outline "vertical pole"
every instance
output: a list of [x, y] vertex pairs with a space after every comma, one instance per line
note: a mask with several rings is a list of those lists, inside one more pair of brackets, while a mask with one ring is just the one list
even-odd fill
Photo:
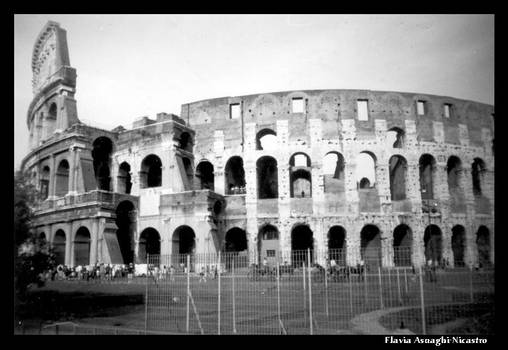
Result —
[[423, 282], [422, 271], [422, 267], [420, 267], [419, 270], [419, 281], [420, 289], [421, 309], [421, 313], [422, 329], [423, 335], [426, 335], [426, 327], [425, 312], [424, 293]]
[[217, 271], [218, 281], [218, 328], [218, 335], [220, 335], [221, 317], [221, 312], [220, 314], [221, 308], [221, 276], [220, 272], [221, 256], [220, 252], [219, 250], [218, 255]]
[[364, 286], [365, 302], [366, 308], [368, 304], [368, 272], [366, 267], [364, 267]]
[[405, 267], [404, 272], [405, 288], [406, 295], [408, 292], [408, 287], [407, 274], [407, 270]]
[[470, 266], [470, 302], [472, 303], [474, 302], [473, 285], [473, 268], [474, 267]]
[[307, 322], [307, 309], [306, 290], [306, 282], [305, 275], [306, 277], [305, 268], [306, 270], [304, 261], [302, 264], [303, 288], [303, 298], [304, 316], [304, 323], [306, 326]]
[[187, 254], [187, 289], [186, 308], [186, 332], [189, 333], [189, 324], [190, 318], [189, 320], [190, 304], [190, 256], [191, 255]]
[[280, 258], [277, 262], [277, 286], [277, 303], [279, 330], [280, 330], [282, 322], [281, 318], [281, 314], [280, 295]]
[[145, 281], [145, 323], [144, 325], [145, 335], [147, 331], [148, 315], [148, 268], [150, 259], [149, 258], [149, 254], [147, 254], [147, 271]]
[[351, 317], [353, 314], [353, 302], [352, 297], [353, 299], [352, 282], [352, 278], [351, 269], [349, 265], [348, 267], [348, 272], [349, 291], [349, 295], [350, 305]]
[[387, 271], [388, 273], [388, 289], [387, 302], [389, 308], [391, 304], [392, 299], [393, 300], [392, 296], [391, 273], [390, 268], [389, 266]]
[[235, 260], [235, 258], [233, 255], [232, 262], [232, 288], [233, 300], [232, 298], [233, 305], [232, 303], [233, 311], [232, 309], [233, 315], [233, 333], [235, 334], [237, 333], [236, 326], [236, 317], [235, 298], [235, 273], [234, 268], [235, 268], [234, 264]]
[[381, 267], [379, 265], [378, 269], [379, 285], [380, 304], [380, 308], [383, 309], [384, 307], [383, 300], [382, 283], [381, 271]]
[[397, 286], [398, 294], [399, 304], [402, 305], [401, 291], [400, 282], [399, 273], [399, 269], [396, 270], [397, 274]]
[[310, 249], [307, 249], [308, 270], [308, 280], [309, 300], [309, 316], [310, 330], [310, 334], [313, 335], [313, 326], [312, 305], [312, 293], [311, 272], [311, 260]]
[[328, 291], [328, 281], [327, 283], [328, 277], [328, 264], [329, 258], [328, 260], [325, 264], [325, 303], [325, 307], [326, 317], [329, 318], [329, 308]]

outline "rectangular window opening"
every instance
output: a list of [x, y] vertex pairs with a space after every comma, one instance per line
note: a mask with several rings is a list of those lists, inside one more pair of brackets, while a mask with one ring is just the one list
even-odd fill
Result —
[[417, 101], [417, 114], [420, 115], [425, 115], [426, 110], [425, 101]]
[[236, 104], [230, 104], [230, 119], [236, 119], [240, 118], [240, 104], [238, 103], [234, 103]]
[[368, 112], [368, 100], [357, 100], [357, 110], [358, 120], [365, 121], [369, 119]]
[[452, 106], [451, 104], [444, 104], [444, 115], [446, 118], [450, 118], [451, 114]]
[[267, 257], [275, 257], [275, 250], [268, 250], [266, 251]]
[[292, 101], [292, 113], [304, 113], [304, 102], [303, 98], [293, 98]]

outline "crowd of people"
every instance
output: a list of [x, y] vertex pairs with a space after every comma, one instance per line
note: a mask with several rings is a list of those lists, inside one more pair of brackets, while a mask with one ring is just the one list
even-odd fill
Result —
[[109, 264], [99, 263], [101, 264], [89, 265], [79, 265], [71, 267], [66, 265], [61, 264], [49, 270], [45, 274], [44, 279], [53, 281], [58, 280], [81, 280], [85, 281], [96, 280], [111, 280], [121, 278], [126, 278], [133, 279], [135, 270], [134, 264]]

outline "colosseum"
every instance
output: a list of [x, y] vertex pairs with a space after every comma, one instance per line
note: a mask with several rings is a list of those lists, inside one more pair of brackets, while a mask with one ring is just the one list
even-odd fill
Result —
[[448, 97], [415, 93], [360, 90], [302, 90], [216, 98], [183, 104], [179, 115], [158, 112], [155, 118], [140, 117], [128, 128], [121, 126], [108, 130], [86, 125], [78, 119], [76, 104], [76, 69], [71, 67], [65, 30], [56, 22], [48, 22], [36, 39], [32, 54], [33, 98], [27, 112], [27, 124], [30, 134], [30, 153], [23, 159], [21, 169], [28, 170], [44, 199], [35, 211], [34, 230], [52, 245], [59, 263], [72, 266], [100, 263], [145, 263], [147, 254], [190, 254], [235, 251], [251, 256], [273, 257], [276, 252], [306, 249], [317, 251], [344, 249], [344, 263], [357, 264], [366, 248], [378, 250], [382, 266], [398, 265], [397, 249], [407, 247], [412, 265], [423, 265], [430, 257], [457, 266], [494, 264], [494, 106]]

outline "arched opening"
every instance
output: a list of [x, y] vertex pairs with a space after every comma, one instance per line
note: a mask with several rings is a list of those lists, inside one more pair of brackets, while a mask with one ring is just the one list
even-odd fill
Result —
[[143, 264], [147, 263], [147, 255], [160, 255], [160, 251], [161, 247], [160, 240], [161, 240], [158, 231], [150, 227], [143, 230], [140, 235], [139, 239], [138, 248], [138, 256], [137, 256], [139, 263]]
[[192, 163], [190, 159], [186, 157], [182, 157], [182, 162], [184, 167], [184, 171], [187, 178], [188, 185], [185, 186], [185, 190], [192, 190], [194, 189], [193, 182], [194, 174], [193, 167]]
[[462, 267], [465, 265], [464, 260], [464, 253], [466, 240], [465, 231], [464, 227], [461, 225], [457, 225], [452, 228], [452, 248], [454, 263], [454, 267]]
[[225, 238], [225, 252], [239, 252], [247, 250], [248, 246], [247, 245], [247, 241], [246, 232], [242, 229], [236, 227], [227, 231]]
[[76, 266], [82, 266], [91, 264], [90, 259], [91, 238], [89, 230], [85, 227], [80, 227], [77, 231], [75, 236], [74, 243], [74, 261]]
[[131, 168], [130, 165], [126, 162], [122, 162], [119, 168], [117, 180], [118, 186], [118, 192], [121, 193], [130, 194], [131, 192], [132, 184], [130, 170], [131, 172]]
[[395, 155], [390, 158], [389, 163], [390, 186], [391, 198], [392, 201], [402, 200], [406, 199], [406, 180], [407, 166], [407, 162], [405, 158], [399, 155]]
[[227, 162], [225, 168], [225, 191], [227, 195], [236, 194], [245, 194], [246, 190], [245, 185], [246, 185], [245, 178], [245, 174], [242, 157], [236, 156], [232, 156]]
[[335, 152], [330, 152], [325, 155], [323, 162], [324, 191], [324, 193], [336, 193], [343, 192], [345, 188], [345, 175], [345, 163], [342, 154]]
[[159, 157], [153, 154], [151, 154], [144, 158], [141, 165], [140, 178], [140, 188], [146, 188], [157, 187], [161, 186], [162, 176], [162, 163]]
[[277, 145], [277, 143], [276, 132], [270, 129], [262, 129], [257, 133], [256, 138], [256, 150], [272, 150], [276, 149]]
[[313, 233], [309, 226], [301, 224], [294, 227], [291, 233], [291, 239], [292, 261], [293, 266], [302, 266], [302, 264], [308, 262], [308, 254], [307, 250], [310, 249], [311, 263], [313, 262], [313, 252], [314, 244]]
[[264, 156], [259, 158], [256, 164], [257, 173], [258, 195], [258, 199], [278, 198], [278, 176], [277, 161], [273, 157], [269, 156]]
[[423, 154], [419, 160], [419, 176], [421, 195], [423, 200], [427, 200], [434, 199], [434, 182], [436, 162], [433, 156], [429, 154]]
[[360, 180], [359, 187], [361, 189], [366, 189], [371, 188], [371, 186], [370, 182], [368, 178], [365, 177]]
[[303, 153], [297, 153], [292, 155], [289, 162], [290, 166], [290, 198], [308, 198], [312, 197], [311, 161], [309, 157]]
[[199, 179], [200, 185], [200, 189], [208, 189], [212, 191], [214, 191], [214, 168], [212, 164], [210, 162], [206, 161], [201, 161], [196, 168], [196, 171], [195, 176]]
[[187, 132], [182, 132], [178, 141], [179, 143], [179, 148], [181, 148], [183, 150], [190, 152], [192, 152], [193, 145], [193, 141], [191, 135]]
[[387, 131], [387, 143], [393, 148], [403, 148], [404, 144], [405, 134], [403, 130], [397, 127], [393, 127]]
[[49, 108], [48, 113], [46, 116], [45, 123], [45, 136], [44, 138], [46, 139], [52, 136], [56, 129], [57, 117], [57, 107], [56, 103], [52, 103]]
[[61, 197], [65, 195], [69, 192], [69, 165], [68, 161], [64, 159], [59, 164], [57, 168], [56, 177], [56, 181], [55, 196], [57, 197]]
[[472, 164], [472, 170], [471, 168], [472, 176], [473, 192], [475, 196], [480, 196], [482, 195], [482, 191], [483, 185], [482, 187], [484, 173], [486, 169], [485, 163], [482, 159], [478, 158], [475, 158]]
[[49, 192], [50, 170], [49, 166], [44, 166], [40, 174], [40, 191], [42, 200], [44, 200], [48, 198]]
[[[368, 184], [369, 188], [374, 187], [376, 180], [376, 176], [375, 172], [376, 166], [376, 161], [375, 157], [372, 153], [368, 152], [361, 152], [356, 159], [356, 179], [358, 184], [360, 188], [368, 188], [366, 187], [361, 187], [362, 182], [364, 186]], [[368, 181], [363, 180], [367, 179]]]
[[66, 235], [64, 231], [60, 229], [58, 230], [57, 230], [53, 239], [53, 244], [52, 244], [55, 261], [56, 265], [65, 265], [65, 261], [66, 241]]
[[346, 266], [346, 230], [341, 226], [332, 226], [328, 232], [328, 250], [329, 260], [335, 260], [336, 263], [341, 266]]
[[97, 138], [93, 143], [93, 148], [92, 152], [94, 171], [96, 179], [97, 187], [99, 190], [110, 191], [110, 179], [111, 155], [113, 148], [113, 142], [108, 138], [103, 136]]
[[361, 242], [361, 248], [360, 250], [361, 254], [361, 258], [366, 266], [373, 267], [377, 267], [381, 266], [382, 257], [381, 250], [381, 234], [379, 229], [376, 225], [368, 224], [363, 227], [360, 234]]
[[190, 255], [194, 254], [195, 246], [195, 234], [192, 228], [188, 226], [184, 225], [179, 227], [174, 231], [172, 239], [173, 246], [172, 250], [173, 254], [178, 255], [176, 254], [185, 255], [190, 254]]
[[478, 249], [478, 262], [480, 267], [490, 266], [491, 262], [490, 261], [490, 233], [487, 227], [482, 225], [479, 228], [476, 235], [477, 237], [476, 242]]
[[269, 225], [263, 225], [258, 232], [258, 254], [259, 264], [265, 257], [268, 261], [275, 262], [276, 260], [276, 255], [279, 250], [279, 234], [278, 230], [275, 226]]
[[132, 202], [128, 201], [123, 201], [118, 204], [116, 211], [116, 224], [118, 228], [116, 232], [116, 236], [120, 250], [121, 256], [111, 256], [112, 263], [117, 264], [129, 264], [134, 262], [134, 235], [136, 224], [136, 211]]
[[412, 232], [408, 225], [403, 224], [399, 224], [393, 231], [393, 238], [394, 262], [395, 266], [411, 266], [412, 264], [411, 260], [412, 242]]
[[424, 232], [425, 256], [427, 262], [432, 261], [432, 263], [436, 265], [440, 265], [442, 261], [442, 233], [439, 227], [435, 225], [431, 224], [432, 225], [428, 225]]
[[453, 198], [451, 199], [459, 200], [461, 199], [462, 191], [462, 175], [463, 177], [462, 170], [462, 163], [460, 159], [456, 156], [452, 156], [448, 159], [447, 166], [447, 171], [448, 175], [447, 178], [450, 196]]

